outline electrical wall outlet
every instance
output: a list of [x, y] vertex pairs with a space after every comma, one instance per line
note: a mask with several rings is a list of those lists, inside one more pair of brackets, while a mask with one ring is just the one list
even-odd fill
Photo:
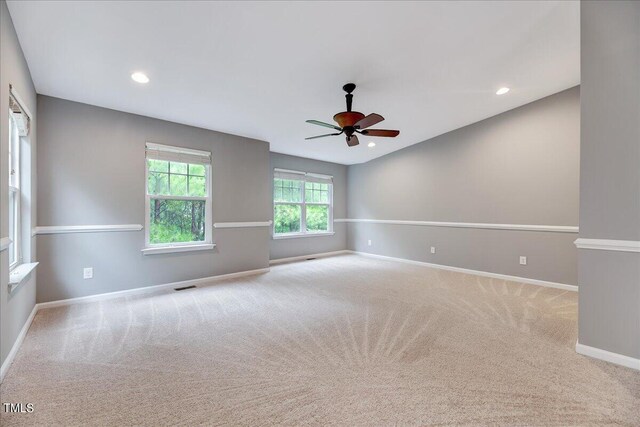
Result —
[[86, 279], [92, 279], [93, 277], [93, 269], [92, 267], [88, 267], [83, 269], [83, 278]]
[[521, 256], [520, 255], [519, 260], [520, 265], [527, 265], [527, 257], [525, 256]]
[[437, 253], [436, 252], [436, 249], [433, 245], [430, 249], [430, 253], [433, 254]]
[[367, 243], [369, 245], [367, 246], [372, 246], [372, 240], [369, 239]]

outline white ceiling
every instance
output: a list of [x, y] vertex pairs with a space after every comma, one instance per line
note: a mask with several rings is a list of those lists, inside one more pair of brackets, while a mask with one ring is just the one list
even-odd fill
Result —
[[[8, 5], [38, 93], [268, 141], [272, 151], [347, 164], [363, 162], [579, 84], [579, 3], [574, 1], [454, 2], [149, 2], [48, 2], [8, 1]], [[375, 127], [402, 130], [399, 138], [360, 138], [363, 143], [374, 139], [378, 146], [347, 148], [343, 136], [305, 142], [304, 137], [326, 133], [328, 129], [304, 123], [307, 118], [330, 122], [334, 113], [345, 110], [343, 83], [355, 82], [354, 111], [379, 113], [387, 119]], [[129, 74], [140, 69], [152, 79], [146, 86], [132, 82]], [[507, 96], [494, 95], [500, 86], [512, 87]]]

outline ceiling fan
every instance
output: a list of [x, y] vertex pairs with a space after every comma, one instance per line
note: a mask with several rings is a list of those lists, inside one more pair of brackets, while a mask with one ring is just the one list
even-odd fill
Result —
[[373, 129], [366, 129], [384, 120], [381, 115], [374, 113], [365, 116], [362, 112], [352, 111], [352, 93], [357, 86], [353, 83], [348, 83], [343, 86], [343, 90], [347, 92], [346, 99], [347, 111], [338, 113], [334, 115], [333, 119], [339, 126], [315, 120], [308, 120], [305, 122], [333, 129], [340, 132], [321, 135], [305, 138], [307, 140], [340, 135], [344, 133], [346, 137], [347, 146], [352, 147], [359, 144], [357, 134], [368, 136], [385, 137], [395, 137], [400, 134], [398, 130]]

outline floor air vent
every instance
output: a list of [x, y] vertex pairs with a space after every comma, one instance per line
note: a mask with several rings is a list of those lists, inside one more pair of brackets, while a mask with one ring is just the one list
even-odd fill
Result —
[[175, 291], [180, 291], [190, 289], [196, 288], [196, 286], [194, 285], [190, 285], [192, 286], [188, 286], [182, 287], [174, 288]]

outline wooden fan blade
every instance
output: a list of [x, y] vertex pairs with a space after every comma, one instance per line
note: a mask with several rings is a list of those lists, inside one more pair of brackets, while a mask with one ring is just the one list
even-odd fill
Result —
[[364, 130], [360, 133], [367, 136], [386, 137], [395, 137], [399, 135], [400, 131], [396, 130], [374, 129], [370, 129], [368, 130]]
[[384, 119], [381, 115], [374, 113], [373, 113], [366, 116], [357, 122], [353, 125], [356, 129], [364, 129], [374, 125], [384, 120]]
[[359, 141], [356, 135], [353, 135], [349, 138], [347, 138], [347, 144], [350, 148], [359, 144]]
[[309, 140], [326, 137], [331, 136], [336, 136], [341, 134], [342, 132], [338, 133], [334, 133], [321, 135], [310, 137], [305, 138], [305, 140]]
[[341, 128], [334, 125], [319, 121], [315, 120], [306, 120], [307, 123], [313, 124], [317, 125], [334, 129], [339, 131], [343, 131], [342, 130]]

